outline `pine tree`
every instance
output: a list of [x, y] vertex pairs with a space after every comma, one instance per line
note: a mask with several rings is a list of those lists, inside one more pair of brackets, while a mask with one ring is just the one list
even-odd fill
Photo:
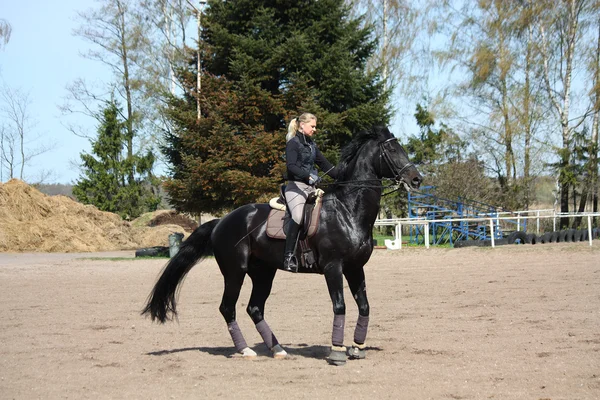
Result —
[[153, 178], [151, 172], [154, 162], [153, 154], [127, 156], [125, 149], [127, 141], [127, 132], [123, 122], [119, 120], [119, 110], [115, 102], [110, 102], [103, 111], [101, 123], [98, 129], [98, 138], [92, 142], [92, 154], [81, 153], [83, 175], [73, 187], [73, 193], [80, 202], [94, 205], [103, 211], [117, 213], [124, 218], [134, 218], [145, 212], [155, 210], [160, 201], [159, 197], [153, 194], [149, 188]]
[[211, 1], [203, 20], [201, 118], [196, 119], [196, 64], [179, 70], [179, 79], [187, 91], [185, 97], [171, 97], [169, 116], [174, 130], [167, 135], [164, 151], [171, 166], [172, 178], [166, 185], [173, 204], [180, 210], [191, 212], [217, 212], [255, 201], [262, 201], [276, 191], [284, 169], [284, 153], [286, 126], [290, 119], [305, 111], [317, 115], [319, 132], [315, 137], [321, 149], [331, 161], [335, 162], [340, 148], [349, 141], [355, 131], [389, 121], [389, 96], [377, 72], [367, 72], [366, 64], [376, 45], [368, 28], [361, 28], [360, 21], [349, 17], [349, 11], [343, 0], [308, 0], [293, 2], [278, 0], [241, 0], [233, 2]]

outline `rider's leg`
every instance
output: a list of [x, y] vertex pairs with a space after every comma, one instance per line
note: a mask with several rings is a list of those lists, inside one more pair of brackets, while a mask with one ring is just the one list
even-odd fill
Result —
[[298, 268], [298, 263], [295, 254], [300, 229], [300, 225], [302, 221], [302, 215], [308, 194], [312, 188], [308, 185], [298, 182], [293, 181], [288, 183], [285, 194], [288, 210], [290, 211], [291, 217], [286, 228], [286, 240], [284, 252], [284, 269], [293, 272], [297, 272]]
[[294, 220], [290, 219], [287, 226], [286, 235], [286, 241], [284, 251], [284, 269], [291, 272], [297, 272], [298, 268], [298, 262], [295, 256], [295, 252], [297, 244], [300, 228], [299, 224]]

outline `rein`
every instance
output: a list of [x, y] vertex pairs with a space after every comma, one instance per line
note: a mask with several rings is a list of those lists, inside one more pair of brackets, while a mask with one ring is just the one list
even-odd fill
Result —
[[[389, 155], [387, 151], [385, 150], [384, 145], [390, 142], [398, 140], [395, 138], [390, 138], [379, 143], [380, 153], [379, 157], [380, 171], [382, 166], [382, 159], [384, 160], [390, 170], [394, 174], [394, 178], [389, 178], [343, 181], [336, 181], [332, 183], [326, 183], [318, 185], [320, 186], [333, 186], [337, 185], [351, 187], [377, 189], [382, 187], [381, 185], [373, 184], [374, 185], [361, 184], [365, 182], [376, 182], [380, 184], [387, 180], [396, 182], [396, 188], [388, 192], [382, 193], [382, 197], [393, 193], [400, 190], [400, 185], [403, 181], [402, 174], [406, 169], [415, 165], [410, 162], [400, 168]], [[319, 178], [321, 178], [329, 172], [333, 167], [331, 169], [321, 174]]]
[[[360, 184], [363, 182], [376, 182], [381, 183], [385, 181], [393, 181], [393, 179], [387, 178], [380, 179], [356, 180], [348, 181], [344, 181], [328, 183], [322, 183], [318, 185], [322, 187], [325, 186], [335, 186], [339, 185], [340, 186], [361, 188], [372, 189], [378, 189], [382, 188], [382, 185], [372, 184], [374, 185], [364, 184]], [[385, 196], [400, 190], [399, 183], [395, 189], [384, 193], [380, 196]]]

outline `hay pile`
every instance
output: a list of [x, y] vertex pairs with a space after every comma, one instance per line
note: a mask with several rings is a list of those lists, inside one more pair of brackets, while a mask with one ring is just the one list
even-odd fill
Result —
[[14, 179], [4, 184], [0, 183], [0, 252], [87, 252], [125, 250], [147, 247], [168, 245], [168, 234], [175, 232], [185, 232], [181, 226], [172, 224], [162, 225], [152, 228], [145, 226], [134, 226], [113, 213], [100, 211], [94, 206], [81, 204], [65, 196], [47, 196], [22, 181]]

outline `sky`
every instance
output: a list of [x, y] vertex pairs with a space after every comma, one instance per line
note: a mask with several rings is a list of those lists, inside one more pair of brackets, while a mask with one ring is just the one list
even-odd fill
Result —
[[[91, 0], [64, 0], [53, 2], [38, 0], [0, 0], [0, 18], [8, 21], [13, 26], [9, 43], [0, 50], [0, 85], [6, 84], [13, 90], [18, 90], [29, 95], [28, 115], [33, 126], [30, 131], [30, 137], [35, 138], [35, 142], [27, 144], [32, 150], [41, 146], [52, 149], [34, 158], [25, 168], [24, 180], [29, 183], [38, 182], [44, 171], [52, 173], [43, 183], [54, 183], [73, 184], [79, 178], [80, 172], [76, 165], [80, 163], [81, 152], [91, 153], [91, 145], [89, 140], [76, 136], [66, 128], [67, 122], [74, 122], [74, 116], [66, 117], [58, 110], [68, 94], [66, 87], [77, 79], [108, 81], [110, 72], [101, 64], [80, 56], [93, 46], [72, 33], [80, 24], [77, 20], [77, 13], [96, 7], [98, 2]], [[417, 129], [403, 126], [407, 119], [398, 114], [390, 129], [396, 134], [406, 133], [406, 129]], [[81, 116], [76, 120], [76, 124], [83, 126], [90, 132], [95, 132], [97, 122], [89, 117]], [[1, 180], [8, 180], [5, 173]]]
[[[0, 81], [13, 89], [29, 94], [28, 114], [32, 123], [31, 136], [37, 139], [35, 143], [28, 143], [31, 148], [42, 146], [53, 149], [33, 159], [30, 165], [26, 166], [24, 180], [35, 183], [38, 179], [41, 171], [51, 171], [52, 175], [47, 183], [73, 183], [79, 175], [79, 171], [72, 166], [72, 161], [78, 162], [80, 152], [90, 152], [91, 146], [88, 140], [76, 136], [65, 127], [66, 119], [62, 116], [58, 106], [63, 103], [67, 93], [66, 86], [78, 78], [95, 79], [110, 74], [102, 66], [81, 56], [89, 47], [88, 43], [73, 35], [73, 30], [80, 25], [76, 19], [77, 11], [83, 11], [95, 6], [94, 0], [63, 0], [56, 2], [36, 0], [0, 0], [0, 18], [8, 21], [13, 26], [9, 43], [0, 50]], [[95, 122], [88, 118], [82, 118], [80, 122], [95, 131]]]

